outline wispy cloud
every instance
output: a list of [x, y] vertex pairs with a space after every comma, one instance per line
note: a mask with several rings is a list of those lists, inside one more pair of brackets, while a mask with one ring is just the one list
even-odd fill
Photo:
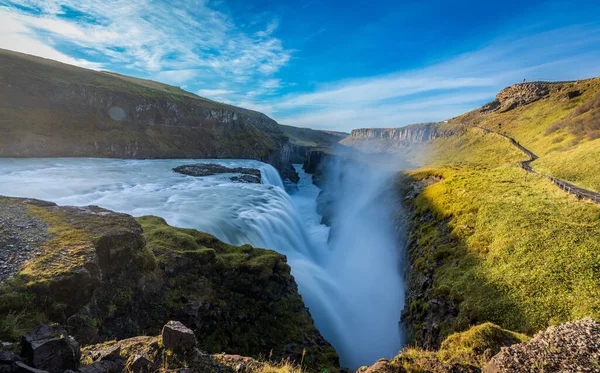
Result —
[[522, 37], [507, 37], [497, 40], [485, 47], [418, 69], [379, 76], [358, 78], [322, 86], [313, 92], [291, 94], [261, 107], [281, 123], [306, 127], [345, 130], [360, 127], [396, 127], [416, 122], [423, 122], [447, 119], [477, 107], [493, 98], [500, 89], [523, 79], [534, 80], [569, 80], [595, 76], [600, 74], [600, 26], [596, 25], [583, 25], [556, 29]]
[[[263, 30], [258, 32], [243, 29], [237, 26], [228, 15], [210, 7], [207, 1], [200, 0], [159, 2], [147, 0], [132, 1], [126, 0], [99, 1], [93, 0], [16, 0], [0, 3], [0, 47], [60, 60], [64, 62], [97, 69], [118, 66], [142, 72], [173, 83], [187, 82], [199, 75], [211, 75], [236, 82], [243, 82], [267, 80], [289, 61], [291, 52], [284, 48], [281, 41], [272, 35], [278, 27], [278, 21], [274, 20], [264, 26]], [[81, 58], [68, 57], [66, 50], [74, 50]]]

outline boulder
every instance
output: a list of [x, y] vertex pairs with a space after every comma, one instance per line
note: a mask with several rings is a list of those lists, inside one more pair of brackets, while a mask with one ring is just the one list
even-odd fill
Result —
[[169, 321], [163, 328], [161, 333], [163, 346], [170, 350], [183, 350], [187, 351], [193, 349], [196, 345], [197, 342], [193, 331], [185, 326], [180, 321]]
[[75, 339], [67, 334], [65, 330], [56, 325], [43, 325], [25, 334], [22, 339], [22, 345], [23, 355], [27, 363], [31, 364], [34, 368], [45, 370], [51, 373], [60, 373], [70, 369], [76, 370], [78, 368], [81, 355], [79, 345]]
[[99, 361], [87, 366], [79, 369], [79, 373], [117, 373], [122, 371], [122, 364], [118, 363], [114, 361]]
[[121, 356], [121, 347], [119, 344], [115, 344], [102, 349], [94, 354], [93, 359], [95, 361], [113, 361], [121, 359], [120, 354]]
[[126, 371], [130, 373], [147, 373], [151, 370], [152, 362], [147, 358], [143, 356], [139, 355], [135, 355], [131, 357], [129, 362], [126, 367]]

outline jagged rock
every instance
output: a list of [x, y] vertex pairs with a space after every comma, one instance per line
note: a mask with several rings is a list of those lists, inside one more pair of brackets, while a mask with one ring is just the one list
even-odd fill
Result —
[[95, 361], [114, 361], [120, 359], [121, 347], [118, 343], [113, 345], [109, 346], [98, 351], [93, 354], [92, 359]]
[[75, 339], [68, 335], [65, 330], [56, 325], [43, 325], [23, 335], [22, 343], [23, 353], [26, 361], [32, 364], [34, 368], [45, 370], [51, 373], [61, 373], [69, 369], [77, 369], [79, 365], [79, 360], [81, 356], [79, 345]]
[[586, 318], [581, 320], [550, 327], [545, 331], [540, 332], [530, 341], [503, 348], [498, 354], [494, 356], [491, 360], [483, 369], [483, 373], [512, 373], [523, 372], [525, 368], [531, 368], [535, 367], [536, 371], [548, 373], [559, 372], [600, 372], [600, 325], [591, 318]]
[[546, 83], [519, 83], [506, 88], [497, 94], [496, 98], [494, 101], [483, 106], [479, 111], [483, 113], [494, 112], [505, 112], [534, 102], [546, 97], [550, 94], [550, 86]]
[[380, 359], [374, 364], [370, 366], [364, 366], [359, 368], [356, 373], [390, 373], [394, 372], [394, 370], [390, 365], [390, 361], [386, 359]]
[[126, 369], [127, 372], [136, 373], [148, 373], [152, 365], [152, 361], [145, 357], [140, 355], [135, 355], [130, 358], [130, 362], [127, 364]]
[[163, 328], [161, 335], [162, 337], [162, 342], [165, 348], [172, 350], [190, 350], [194, 348], [197, 342], [193, 331], [185, 326], [180, 321], [169, 321]]

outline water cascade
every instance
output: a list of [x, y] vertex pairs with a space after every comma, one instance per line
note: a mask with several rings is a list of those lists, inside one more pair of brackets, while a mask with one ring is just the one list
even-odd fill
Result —
[[[272, 249], [286, 255], [306, 304], [310, 309], [317, 326], [339, 352], [343, 365], [353, 368], [395, 355], [400, 347], [400, 335], [397, 324], [403, 300], [401, 277], [399, 273], [399, 256], [391, 216], [381, 205], [389, 206], [388, 195], [381, 190], [389, 178], [378, 174], [366, 174], [364, 169], [357, 173], [344, 166], [333, 167], [329, 180], [336, 180], [335, 188], [339, 191], [334, 207], [334, 236], [328, 240], [329, 228], [320, 224], [320, 217], [316, 212], [316, 200], [319, 189], [312, 184], [311, 177], [298, 168], [301, 178], [298, 191], [291, 196], [286, 193], [278, 173], [272, 166], [257, 161], [243, 160], [142, 160], [74, 159], [0, 159], [0, 195], [35, 198], [52, 201], [62, 205], [95, 205], [136, 216], [147, 215], [162, 216], [170, 225], [193, 228], [213, 234], [222, 240], [234, 244], [245, 244]], [[250, 167], [261, 169], [262, 184], [234, 184], [226, 174], [200, 178], [182, 175], [171, 171], [175, 166], [200, 162], [218, 163], [228, 167]]]

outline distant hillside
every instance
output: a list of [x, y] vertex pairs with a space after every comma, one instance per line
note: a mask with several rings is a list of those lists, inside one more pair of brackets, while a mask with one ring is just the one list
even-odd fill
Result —
[[156, 82], [119, 75], [114, 73], [93, 71], [45, 59], [0, 49], [0, 157], [57, 157], [62, 156], [140, 158], [250, 158], [271, 162], [282, 171], [289, 162], [286, 156], [287, 139], [275, 121], [261, 113], [212, 101], [174, 87]]
[[311, 150], [322, 150], [330, 147], [338, 143], [349, 135], [348, 133], [322, 130], [315, 130], [308, 128], [301, 128], [284, 125], [280, 125], [284, 133], [289, 139], [291, 146], [291, 159], [293, 163], [303, 163], [306, 159]]
[[[340, 142], [366, 152], [394, 154], [414, 167], [462, 162], [480, 163], [497, 163], [499, 159], [511, 159], [512, 152], [497, 152], [497, 139], [476, 127], [481, 126], [508, 134], [541, 157], [532, 164], [535, 169], [600, 192], [600, 162], [595, 161], [600, 155], [600, 77], [576, 82], [516, 84], [501, 91], [494, 101], [468, 113], [441, 123], [417, 124], [395, 129], [363, 129], [353, 130], [351, 136]], [[515, 157], [523, 157], [516, 152]]]

